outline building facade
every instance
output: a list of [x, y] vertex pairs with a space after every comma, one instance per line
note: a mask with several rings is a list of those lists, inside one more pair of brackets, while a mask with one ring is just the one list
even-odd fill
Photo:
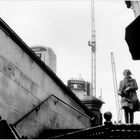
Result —
[[127, 8], [131, 8], [133, 11], [136, 18], [140, 15], [140, 1], [138, 0], [132, 0], [128, 1], [129, 0], [125, 1], [125, 2], [127, 6]]
[[56, 55], [53, 50], [49, 47], [41, 46], [33, 46], [35, 47], [31, 47], [31, 48], [35, 53], [48, 67], [55, 73], [56, 73], [56, 69], [57, 65]]
[[93, 122], [92, 121], [92, 126], [99, 125], [103, 124], [102, 123], [102, 115], [100, 111], [101, 108], [104, 103], [103, 101], [93, 96], [91, 96], [91, 85], [90, 83], [85, 81], [81, 79], [78, 80], [74, 79], [70, 79], [72, 80], [68, 80], [67, 84], [68, 86], [75, 94], [88, 108], [95, 116], [95, 118]]
[[85, 98], [86, 95], [87, 97], [90, 93], [90, 83], [83, 80], [78, 80], [74, 79], [76, 80], [72, 79], [70, 80], [68, 80], [67, 83], [68, 87], [74, 92], [77, 97], [81, 100]]

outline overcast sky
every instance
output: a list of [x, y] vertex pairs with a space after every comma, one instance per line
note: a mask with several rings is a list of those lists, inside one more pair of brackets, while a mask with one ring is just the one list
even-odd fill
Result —
[[[91, 37], [91, 4], [90, 0], [23, 0], [19, 1], [15, 0], [0, 0], [0, 16], [21, 38], [26, 44], [30, 46], [37, 45], [49, 46], [53, 49], [57, 56], [57, 74], [60, 79], [66, 84], [68, 79], [75, 78], [79, 78], [80, 74], [84, 80], [89, 81], [91, 80], [91, 52], [88, 42]], [[111, 64], [111, 52], [114, 53], [118, 83], [123, 78], [122, 73], [124, 69], [128, 68], [132, 71], [133, 76], [137, 81], [140, 88], [140, 79], [139, 75], [140, 63], [139, 61], [133, 61], [127, 45], [124, 38], [125, 32], [125, 27], [131, 23], [135, 19], [134, 14], [132, 10], [127, 8], [123, 0], [95, 0], [95, 19], [97, 51], [97, 98], [100, 94], [100, 91], [102, 87], [103, 100], [105, 101], [105, 105], [103, 105], [103, 111], [107, 111], [109, 110], [113, 112], [115, 118], [116, 114], [115, 107], [115, 98], [114, 93], [112, 73]], [[136, 113], [136, 117], [135, 122], [140, 122], [137, 118], [140, 117], [140, 113]], [[140, 89], [137, 93], [140, 94]]]

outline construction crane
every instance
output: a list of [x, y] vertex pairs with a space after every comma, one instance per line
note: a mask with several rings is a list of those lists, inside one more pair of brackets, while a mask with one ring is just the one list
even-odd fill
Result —
[[95, 20], [94, 5], [94, 0], [91, 0], [91, 41], [88, 41], [88, 44], [91, 48], [91, 94], [90, 92], [91, 96], [95, 96], [96, 98], [96, 43], [95, 28]]
[[113, 82], [114, 87], [115, 99], [116, 103], [117, 117], [117, 122], [120, 123], [122, 122], [122, 111], [121, 107], [120, 100], [118, 93], [118, 88], [117, 81], [116, 70], [115, 61], [113, 52], [111, 52], [111, 64], [112, 68]]

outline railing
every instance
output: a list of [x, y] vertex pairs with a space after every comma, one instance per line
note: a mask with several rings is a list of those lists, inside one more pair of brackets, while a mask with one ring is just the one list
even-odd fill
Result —
[[11, 124], [9, 124], [10, 127], [12, 132], [13, 132], [16, 138], [16, 139], [20, 139], [21, 137], [14, 126]]
[[140, 125], [136, 124], [119, 124], [121, 125], [117, 124], [115, 125], [110, 125], [112, 126], [108, 127], [109, 133], [109, 137], [112, 138], [140, 138]]
[[57, 136], [51, 137], [48, 139], [81, 139], [96, 138], [103, 138], [103, 137], [105, 134], [106, 129], [105, 131], [105, 126], [101, 125], [102, 126], [97, 126], [92, 128], [82, 129], [84, 130], [80, 130], [73, 132], [64, 134]]
[[[16, 125], [29, 115], [34, 111], [38, 111], [40, 108], [40, 106], [46, 102], [52, 97], [56, 99], [54, 102], [54, 104], [56, 104], [60, 101], [61, 102], [67, 106], [71, 108], [77, 112], [84, 116], [92, 121], [94, 120], [94, 117], [92, 118], [87, 115], [81, 111], [80, 111], [76, 108], [69, 104], [64, 101], [56, 96], [52, 94], [50, 96], [38, 105], [30, 111], [17, 121], [12, 125], [16, 127]], [[79, 118], [81, 117], [80, 115]]]
[[99, 126], [86, 129], [80, 130], [73, 132], [57, 136], [48, 138], [51, 139], [119, 139], [133, 139], [135, 138], [140, 139], [140, 124], [112, 124], [111, 119], [111, 115], [110, 117], [107, 113], [108, 116], [106, 118], [105, 114], [104, 116], [106, 120], [104, 124], [104, 125]]

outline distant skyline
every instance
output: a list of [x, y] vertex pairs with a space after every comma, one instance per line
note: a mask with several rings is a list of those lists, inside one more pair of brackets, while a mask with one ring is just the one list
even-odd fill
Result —
[[[51, 47], [57, 55], [57, 74], [60, 79], [66, 84], [68, 79], [75, 78], [79, 78], [79, 74], [85, 80], [91, 82], [91, 50], [89, 46], [88, 47], [88, 42], [91, 38], [91, 0], [24, 0], [16, 1], [18, 0], [0, 0], [0, 16], [19, 36], [28, 46], [38, 45]], [[114, 93], [112, 72], [111, 65], [111, 52], [115, 53], [114, 54], [116, 67], [118, 85], [119, 85], [119, 81], [123, 78], [122, 71], [127, 68], [130, 69], [140, 88], [140, 80], [139, 76], [140, 62], [138, 61], [133, 61], [127, 45], [124, 38], [125, 34], [125, 29], [135, 18], [132, 9], [127, 9], [124, 1], [120, 0], [95, 0], [95, 24], [96, 32], [97, 54], [97, 97], [99, 97], [102, 88], [103, 99], [106, 104], [103, 105], [103, 112], [110, 110], [113, 113], [114, 121], [116, 116], [115, 98]], [[139, 117], [140, 117], [140, 113], [139, 112], [135, 114]], [[140, 90], [138, 90], [138, 95], [140, 98]], [[140, 123], [140, 120], [136, 119], [135, 121]]]

